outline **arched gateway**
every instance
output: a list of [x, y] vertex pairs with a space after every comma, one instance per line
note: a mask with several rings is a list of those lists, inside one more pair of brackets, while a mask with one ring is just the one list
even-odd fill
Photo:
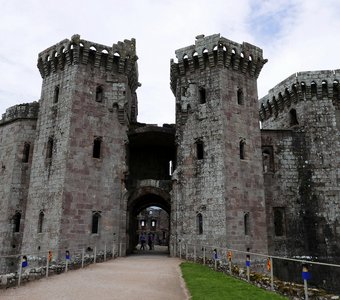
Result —
[[149, 207], [155, 206], [161, 208], [168, 214], [170, 220], [171, 206], [170, 194], [172, 187], [171, 175], [172, 167], [175, 162], [174, 128], [170, 126], [159, 127], [138, 125], [138, 126], [129, 131], [128, 162], [129, 173], [126, 180], [126, 187], [128, 191], [125, 197], [126, 201], [127, 253], [131, 253], [138, 243], [138, 237], [137, 233], [138, 225], [137, 217], [140, 212]]

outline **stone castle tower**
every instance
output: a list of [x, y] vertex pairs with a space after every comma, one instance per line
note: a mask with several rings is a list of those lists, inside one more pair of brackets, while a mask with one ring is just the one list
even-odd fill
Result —
[[[257, 92], [257, 79], [265, 62], [260, 48], [247, 43], [238, 44], [218, 35], [196, 37], [195, 44], [175, 51], [178, 62], [171, 61], [170, 82], [176, 101], [176, 124], [159, 126], [137, 123], [137, 102], [138, 72], [135, 40], [125, 40], [109, 47], [84, 40], [77, 35], [62, 41], [39, 54], [38, 67], [43, 80], [40, 101], [8, 108], [0, 121], [0, 255], [24, 253], [37, 254], [52, 249], [60, 254], [67, 249], [72, 251], [97, 246], [103, 249], [105, 242], [122, 243], [122, 254], [132, 252], [138, 241], [139, 214], [149, 207], [156, 206], [163, 208], [169, 214], [169, 242], [174, 252], [179, 242], [207, 245], [289, 256], [304, 255], [317, 256], [325, 261], [340, 262], [339, 129], [340, 71], [301, 72], [293, 75], [276, 86], [259, 103]], [[173, 173], [169, 172], [169, 162], [173, 167]]]
[[176, 227], [178, 238], [193, 244], [197, 242], [245, 250], [249, 248], [254, 251], [267, 252], [267, 242], [266, 223], [261, 156], [261, 144], [260, 129], [258, 125], [257, 78], [265, 62], [262, 56], [262, 50], [248, 43], [238, 44], [217, 35], [207, 36], [198, 36], [194, 45], [180, 49], [175, 52], [179, 63], [171, 62], [171, 87], [176, 99], [176, 121], [177, 167], [175, 174], [176, 182], [173, 192], [177, 220]]
[[264, 156], [264, 170], [266, 203], [269, 228], [269, 251], [284, 255], [304, 255], [315, 256], [323, 260], [339, 261], [340, 255], [340, 221], [339, 217], [340, 201], [339, 173], [340, 167], [339, 153], [340, 103], [340, 70], [333, 71], [301, 72], [294, 74], [270, 90], [268, 95], [260, 100], [260, 118], [263, 124], [262, 137], [262, 149]]
[[[26, 252], [37, 252], [46, 246], [52, 249], [74, 249], [86, 247], [94, 243], [99, 246], [112, 237], [112, 233], [119, 235], [121, 224], [121, 196], [126, 168], [125, 160], [126, 152], [125, 146], [127, 128], [131, 122], [135, 122], [137, 114], [137, 102], [136, 91], [138, 83], [137, 59], [134, 40], [121, 42], [110, 47], [86, 41], [75, 35], [71, 40], [64, 40], [39, 54], [38, 67], [43, 80], [39, 116], [37, 122], [37, 135], [35, 139], [25, 217], [25, 225], [22, 250]], [[102, 229], [100, 235], [98, 231], [99, 222]]]

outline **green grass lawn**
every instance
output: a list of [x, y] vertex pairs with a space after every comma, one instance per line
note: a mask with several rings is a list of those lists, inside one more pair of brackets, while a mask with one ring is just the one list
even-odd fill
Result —
[[275, 293], [274, 293], [263, 290], [252, 285], [219, 272], [216, 272], [203, 265], [187, 262], [185, 262], [180, 265], [185, 282], [193, 300], [206, 299], [204, 300], [220, 299], [243, 300], [265, 300], [288, 299]]

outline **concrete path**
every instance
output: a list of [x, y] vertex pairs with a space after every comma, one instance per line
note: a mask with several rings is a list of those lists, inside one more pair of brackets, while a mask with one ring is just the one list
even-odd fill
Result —
[[40, 300], [57, 300], [61, 299], [66, 300], [72, 300], [76, 299], [87, 300], [104, 300], [121, 299], [128, 300], [133, 299], [144, 300], [181, 300], [189, 299], [181, 273], [179, 266], [181, 261], [177, 258], [171, 258], [165, 255], [160, 255], [156, 253], [152, 255], [136, 255], [119, 258], [102, 263], [91, 265], [83, 269], [76, 270], [27, 283], [19, 288], [13, 288], [5, 290], [0, 290], [0, 300], [7, 300], [25, 299]]

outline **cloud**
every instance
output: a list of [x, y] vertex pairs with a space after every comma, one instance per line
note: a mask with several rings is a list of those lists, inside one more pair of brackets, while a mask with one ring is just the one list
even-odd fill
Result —
[[266, 1], [242, 0], [237, 1], [217, 0], [207, 1], [200, 0], [178, 1], [135, 0], [131, 1], [103, 0], [95, 4], [91, 1], [53, 1], [27, 0], [23, 2], [15, 1], [3, 1], [0, 16], [0, 67], [2, 71], [0, 75], [0, 113], [10, 106], [18, 103], [35, 101], [40, 97], [41, 80], [36, 64], [38, 53], [65, 38], [69, 38], [77, 32], [82, 38], [110, 46], [120, 40], [136, 38], [140, 80], [142, 86], [137, 90], [139, 105], [138, 121], [150, 123], [173, 123], [175, 119], [175, 100], [169, 87], [170, 59], [175, 57], [175, 50], [193, 44], [197, 35], [202, 34], [208, 35], [218, 33], [227, 38], [240, 43], [247, 41], [263, 49], [265, 58], [269, 59], [260, 76], [258, 82], [260, 96], [266, 94], [269, 89], [293, 73], [304, 70], [327, 69], [339, 68], [336, 55], [340, 48], [340, 41], [337, 37], [340, 27], [340, 8], [338, 2], [334, 0], [317, 1], [289, 0]]

